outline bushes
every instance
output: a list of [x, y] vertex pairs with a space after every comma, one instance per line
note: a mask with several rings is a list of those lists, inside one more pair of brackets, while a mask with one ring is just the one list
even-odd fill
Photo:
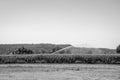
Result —
[[52, 55], [48, 54], [41, 55], [32, 54], [28, 55], [4, 55], [0, 56], [0, 62], [1, 64], [12, 63], [75, 63], [79, 64], [77, 63], [92, 64], [120, 64], [120, 57], [119, 53], [118, 55], [113, 54], [115, 55], [76, 55], [68, 54], [70, 55], [66, 54], [67, 55], [63, 54], [64, 55], [60, 54], [56, 54]]
[[29, 49], [27, 49], [23, 47], [21, 48], [20, 48], [13, 52], [13, 54], [33, 54], [33, 51]]
[[120, 53], [120, 45], [116, 48], [116, 52], [119, 53]]

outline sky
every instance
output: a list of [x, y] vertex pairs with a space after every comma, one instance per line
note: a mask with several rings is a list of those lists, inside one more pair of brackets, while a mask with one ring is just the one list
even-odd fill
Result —
[[43, 43], [64, 44], [81, 45], [83, 44], [88, 45], [94, 47], [108, 48], [115, 49], [120, 43], [120, 0], [0, 0], [0, 44], [10, 44], [33, 43]]

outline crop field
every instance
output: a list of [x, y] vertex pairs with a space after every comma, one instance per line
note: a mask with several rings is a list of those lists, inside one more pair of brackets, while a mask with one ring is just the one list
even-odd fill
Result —
[[97, 64], [1, 64], [0, 67], [0, 80], [120, 80], [120, 65], [113, 65]]
[[120, 64], [120, 54], [113, 54], [109, 55], [111, 54], [105, 55], [107, 54], [101, 55], [93, 55], [89, 54], [85, 55], [73, 55], [69, 54], [71, 55], [65, 54], [60, 55], [62, 54], [57, 55], [59, 54], [54, 55], [56, 54], [52, 55], [48, 54], [44, 55], [39, 55], [33, 54], [35, 55], [1, 55], [0, 58], [0, 64], [7, 64], [12, 63], [10, 64], [15, 63], [28, 63], [26, 64], [31, 63], [61, 63], [59, 64], [66, 63], [72, 63], [70, 64], [75, 63], [90, 64]]

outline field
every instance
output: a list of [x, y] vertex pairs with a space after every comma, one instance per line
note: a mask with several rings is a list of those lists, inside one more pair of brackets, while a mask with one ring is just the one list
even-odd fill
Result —
[[0, 64], [6, 64], [21, 63], [27, 63], [25, 64], [32, 63], [61, 63], [59, 64], [67, 63], [71, 63], [69, 64], [73, 63], [77, 63], [88, 64], [120, 64], [120, 54], [104, 54], [100, 55], [102, 54], [98, 55], [99, 54], [95, 55], [91, 54], [78, 55], [68, 54], [70, 55], [66, 54], [53, 54], [55, 55], [47, 54], [42, 55], [38, 54], [32, 54], [30, 55], [1, 55], [0, 58]]
[[113, 65], [97, 64], [1, 64], [0, 67], [0, 80], [120, 80], [120, 65]]

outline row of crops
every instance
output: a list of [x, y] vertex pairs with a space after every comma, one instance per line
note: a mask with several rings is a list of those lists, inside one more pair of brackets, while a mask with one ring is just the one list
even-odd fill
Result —
[[84, 64], [120, 64], [120, 56], [119, 54], [107, 55], [103, 54], [105, 55], [90, 55], [92, 54], [88, 55], [87, 54], [85, 55], [78, 55], [66, 54], [60, 55], [62, 54], [53, 54], [55, 55], [47, 54], [42, 55], [34, 54], [34, 55], [32, 54], [30, 55], [1, 55], [0, 58], [0, 64], [5, 64], [10, 63], [14, 64], [12, 63], [72, 63], [81, 64], [79, 63]]

